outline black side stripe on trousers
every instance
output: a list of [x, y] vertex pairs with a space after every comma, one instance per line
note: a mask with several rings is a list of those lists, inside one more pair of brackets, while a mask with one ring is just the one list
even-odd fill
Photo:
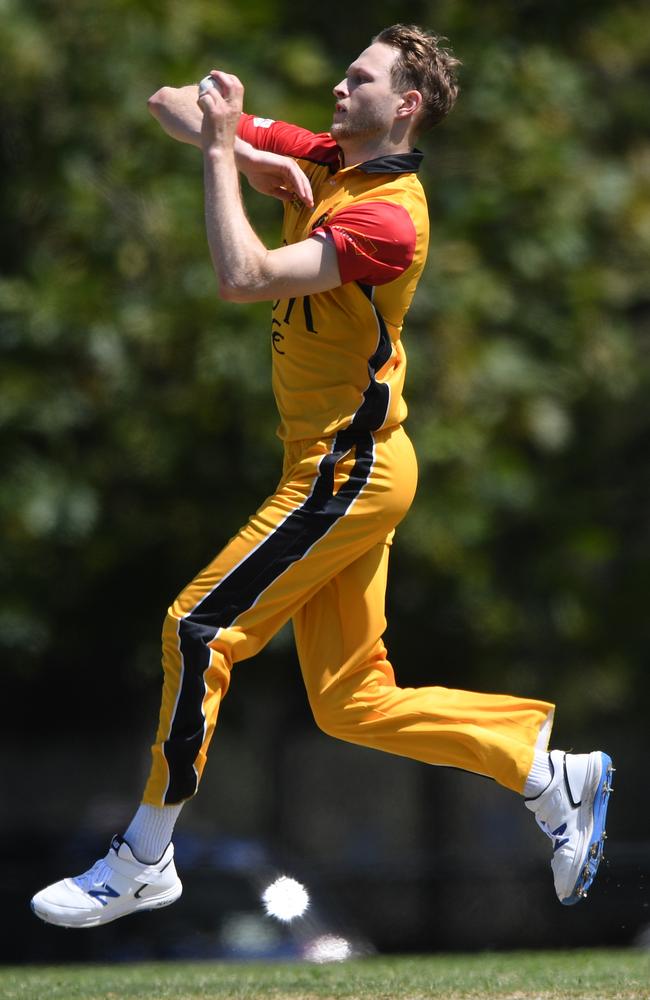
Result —
[[[331, 452], [321, 460], [315, 484], [309, 498], [287, 518], [179, 622], [179, 644], [183, 667], [181, 684], [169, 736], [162, 746], [169, 769], [169, 782], [164, 801], [168, 805], [192, 797], [198, 785], [198, 778], [193, 765], [204, 739], [204, 721], [202, 703], [205, 692], [204, 673], [209, 665], [211, 651], [209, 647], [220, 629], [232, 625], [241, 614], [252, 607], [267, 588], [300, 559], [345, 515], [366, 484], [371, 473], [374, 455], [374, 444], [371, 432], [346, 429], [336, 435]], [[334, 493], [335, 464], [354, 447], [356, 452], [354, 464], [348, 480]]]

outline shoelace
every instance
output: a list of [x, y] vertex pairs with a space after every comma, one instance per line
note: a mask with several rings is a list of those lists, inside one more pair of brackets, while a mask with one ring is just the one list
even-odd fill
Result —
[[104, 859], [100, 859], [86, 872], [81, 875], [74, 878], [73, 880], [83, 891], [87, 891], [94, 886], [99, 885], [104, 885], [113, 871], [106, 863]]

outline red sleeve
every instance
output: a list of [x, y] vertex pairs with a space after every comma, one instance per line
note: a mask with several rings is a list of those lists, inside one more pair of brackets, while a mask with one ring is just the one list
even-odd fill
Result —
[[315, 230], [313, 235], [331, 234], [337, 249], [339, 267], [342, 283], [355, 280], [372, 285], [382, 285], [401, 275], [411, 264], [415, 252], [416, 232], [412, 219], [404, 207], [393, 202], [368, 201], [342, 209]]
[[237, 134], [256, 148], [290, 156], [297, 159], [305, 159], [322, 164], [339, 167], [339, 148], [329, 133], [314, 134], [306, 129], [284, 122], [242, 114], [238, 126]]

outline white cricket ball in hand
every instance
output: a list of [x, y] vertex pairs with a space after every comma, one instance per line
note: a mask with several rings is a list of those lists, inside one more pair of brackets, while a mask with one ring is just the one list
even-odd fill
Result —
[[295, 880], [286, 876], [281, 876], [267, 887], [261, 897], [267, 914], [283, 922], [289, 922], [293, 919], [302, 915], [306, 911], [310, 901], [308, 892], [302, 884]]
[[217, 80], [211, 76], [207, 76], [201, 80], [198, 85], [199, 91], [199, 96], [202, 96], [204, 94], [212, 87], [219, 90]]

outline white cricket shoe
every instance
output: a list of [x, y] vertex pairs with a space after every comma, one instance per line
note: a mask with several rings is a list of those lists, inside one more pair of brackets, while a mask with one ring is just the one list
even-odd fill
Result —
[[611, 758], [600, 750], [585, 754], [573, 754], [555, 750], [549, 754], [553, 777], [547, 788], [536, 798], [526, 800], [526, 806], [532, 810], [539, 825], [553, 842], [553, 857], [551, 863], [557, 895], [563, 905], [572, 905], [585, 898], [596, 874], [603, 855], [606, 816], [614, 769]]
[[74, 878], [66, 878], [47, 887], [36, 894], [31, 901], [31, 908], [38, 917], [47, 922], [65, 927], [84, 928], [101, 925], [133, 912], [167, 906], [179, 898], [182, 892], [182, 884], [177, 874], [173, 860], [174, 846], [170, 843], [159, 861], [153, 864], [139, 862], [124, 839], [115, 835], [106, 857], [97, 861], [90, 870]]

